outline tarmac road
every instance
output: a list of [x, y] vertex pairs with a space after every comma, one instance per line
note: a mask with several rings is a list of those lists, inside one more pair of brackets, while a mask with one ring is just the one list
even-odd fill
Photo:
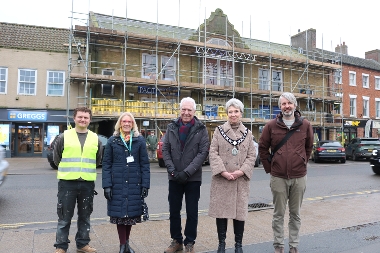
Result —
[[[320, 195], [314, 195], [306, 198], [302, 209], [302, 220], [300, 252], [305, 253], [323, 252], [332, 253], [376, 253], [380, 252], [380, 219], [378, 208], [380, 201], [380, 177], [374, 176], [364, 162], [344, 165], [321, 164], [316, 167], [311, 166], [307, 192], [318, 190], [318, 183], [313, 181], [320, 181]], [[37, 253], [54, 252], [55, 230], [56, 222], [41, 225], [35, 224], [31, 226], [21, 224], [17, 227], [8, 226], [16, 224], [3, 223], [0, 217], [0, 253], [30, 252]], [[170, 240], [169, 231], [169, 223], [166, 216], [156, 219], [134, 226], [131, 235], [131, 244], [137, 253], [156, 252], [162, 252], [167, 247]], [[260, 253], [273, 252], [271, 224], [272, 209], [264, 209], [259, 211], [251, 211], [247, 220], [243, 242], [244, 246], [244, 252], [255, 252]], [[107, 253], [118, 252], [118, 241], [116, 228], [105, 220], [93, 220], [91, 232], [91, 245], [98, 249], [98, 253]], [[214, 219], [208, 217], [206, 212], [201, 212], [199, 220], [198, 236], [195, 247], [197, 252], [215, 252], [217, 245], [217, 237]], [[27, 169], [32, 173], [31, 167], [38, 170], [42, 163], [46, 170], [45, 159], [35, 158], [10, 158], [11, 173]], [[323, 182], [323, 170], [333, 170], [332, 177], [339, 177], [339, 173], [346, 169], [346, 173], [350, 173], [352, 180], [348, 178], [346, 187], [334, 186], [332, 193]], [[231, 222], [229, 222], [227, 241], [228, 252], [233, 252], [234, 237]], [[73, 242], [76, 230], [76, 225], [74, 221], [70, 233], [70, 238]], [[368, 180], [367, 184], [356, 175], [368, 173], [365, 178]], [[70, 243], [69, 253], [76, 252], [74, 243]], [[354, 189], [363, 189], [359, 191], [348, 192], [354, 182], [356, 182]], [[157, 167], [157, 173], [166, 173]], [[357, 166], [349, 171], [349, 166]], [[365, 189], [365, 185], [369, 185], [370, 189]], [[0, 195], [4, 194], [1, 186]], [[55, 173], [48, 170], [47, 174]], [[162, 188], [167, 183], [163, 181]], [[0, 216], [1, 214], [1, 201], [0, 203]], [[28, 208], [20, 206], [19, 208]], [[326, 193], [330, 193], [327, 197]]]

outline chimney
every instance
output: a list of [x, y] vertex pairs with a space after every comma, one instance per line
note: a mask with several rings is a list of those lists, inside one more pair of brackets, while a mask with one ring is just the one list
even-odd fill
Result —
[[297, 48], [301, 48], [304, 50], [308, 49], [306, 50], [310, 51], [316, 48], [316, 30], [312, 28], [309, 29], [305, 31], [301, 32], [300, 33], [300, 29], [298, 29], [298, 34], [291, 36], [291, 46]]
[[365, 59], [371, 59], [380, 63], [380, 50], [378, 49], [376, 49], [371, 51], [365, 52]]
[[346, 46], [344, 41], [343, 44], [339, 45], [339, 43], [336, 48], [335, 46], [335, 52], [337, 53], [341, 53], [347, 55], [348, 55], [348, 49], [347, 44]]

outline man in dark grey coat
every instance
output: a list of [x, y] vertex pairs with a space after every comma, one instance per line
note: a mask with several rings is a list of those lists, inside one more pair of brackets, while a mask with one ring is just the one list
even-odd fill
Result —
[[[197, 233], [198, 213], [198, 203], [200, 196], [200, 189], [202, 177], [202, 165], [208, 154], [209, 150], [209, 139], [207, 130], [204, 124], [195, 117], [196, 105], [194, 99], [187, 97], [181, 100], [180, 105], [180, 117], [168, 125], [162, 150], [163, 154], [163, 158], [167, 168], [169, 181], [169, 194], [170, 230], [172, 241], [170, 245], [165, 251], [165, 253], [172, 253], [182, 250], [184, 244], [186, 249], [185, 252], [194, 252], [194, 245]], [[186, 214], [187, 218], [184, 232], [185, 240], [183, 240], [181, 222], [181, 212], [183, 196], [185, 194], [186, 210]]]

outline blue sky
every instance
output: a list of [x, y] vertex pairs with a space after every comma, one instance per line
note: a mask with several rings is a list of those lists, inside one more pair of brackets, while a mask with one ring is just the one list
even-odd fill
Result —
[[104, 14], [159, 23], [196, 29], [205, 17], [209, 17], [211, 12], [220, 7], [241, 35], [245, 37], [289, 45], [291, 35], [297, 34], [298, 29], [302, 31], [312, 28], [316, 29], [317, 35], [317, 47], [334, 52], [336, 45], [345, 42], [348, 47], [348, 55], [364, 58], [366, 51], [380, 49], [379, 16], [378, 5], [375, 0], [348, 1], [338, 0], [321, 0], [317, 1], [293, 0], [268, 0], [264, 1], [246, 0], [235, 0], [231, 1], [219, 0], [109, 0], [105, 1], [97, 0], [16, 0], [3, 2], [0, 11], [0, 22], [4, 22], [64, 28], [69, 28], [72, 20], [74, 24], [86, 25], [85, 20], [81, 21], [72, 18], [82, 17], [86, 19], [86, 14], [90, 11]]

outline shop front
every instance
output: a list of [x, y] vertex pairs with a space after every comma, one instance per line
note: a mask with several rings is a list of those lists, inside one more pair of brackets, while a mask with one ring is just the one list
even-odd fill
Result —
[[55, 136], [67, 129], [66, 111], [40, 110], [24, 110], [0, 109], [0, 144], [6, 149], [6, 157], [46, 157], [47, 148]]

